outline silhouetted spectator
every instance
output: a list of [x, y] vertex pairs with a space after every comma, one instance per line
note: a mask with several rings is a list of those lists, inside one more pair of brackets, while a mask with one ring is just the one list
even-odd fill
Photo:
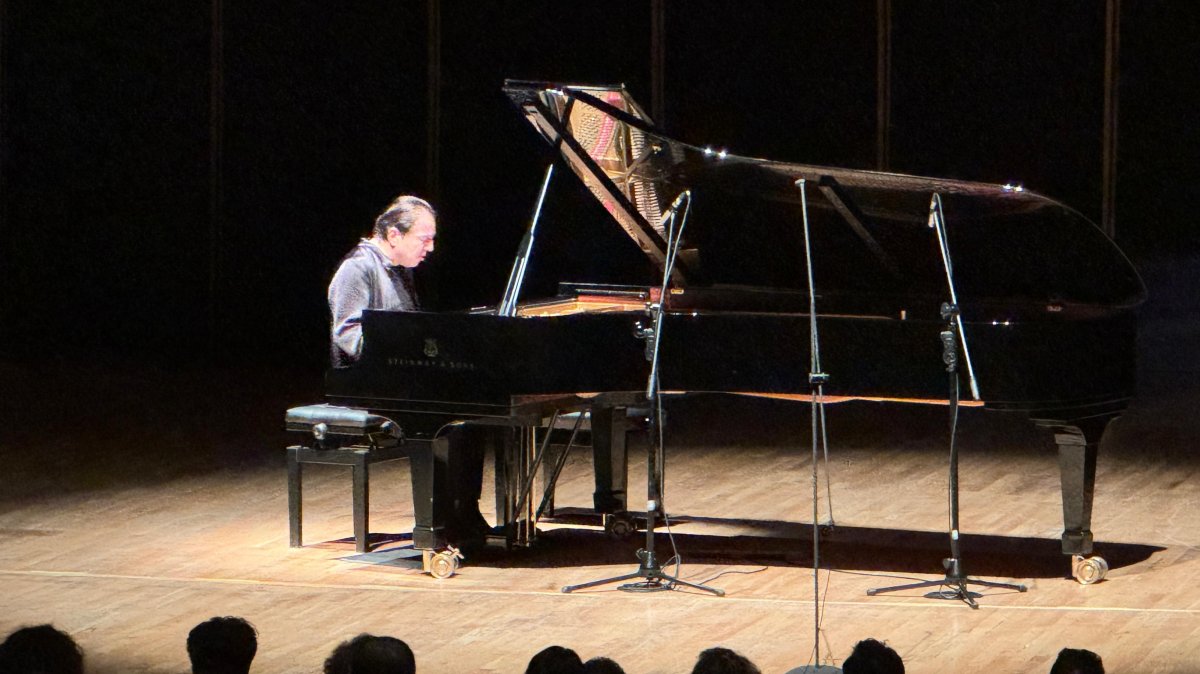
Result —
[[243, 618], [228, 616], [226, 617], [214, 617], [195, 626], [189, 633], [186, 644], [193, 674], [247, 674], [257, 651], [257, 633], [253, 625]]
[[904, 674], [905, 668], [902, 659], [894, 650], [883, 643], [873, 639], [865, 639], [856, 644], [851, 654], [843, 663], [842, 668], [844, 674]]
[[0, 646], [0, 674], [27, 674], [34, 672], [41, 674], [83, 674], [83, 651], [70, 636], [48, 624], [16, 629]]
[[701, 652], [691, 674], [761, 674], [759, 669], [747, 658], [727, 648], [719, 647], [713, 647]]
[[611, 659], [606, 657], [599, 656], [591, 659], [584, 663], [584, 672], [587, 674], [626, 674], [618, 663]]
[[364, 633], [348, 641], [343, 642], [336, 647], [324, 663], [324, 674], [415, 674], [415, 658], [409, 646], [401, 640], [386, 636], [376, 636]]
[[1105, 674], [1102, 661], [1099, 655], [1089, 650], [1081, 649], [1063, 648], [1059, 653], [1055, 662], [1050, 670], [1050, 674]]
[[574, 650], [560, 646], [549, 646], [532, 657], [525, 671], [526, 674], [583, 674], [584, 666], [582, 661]]

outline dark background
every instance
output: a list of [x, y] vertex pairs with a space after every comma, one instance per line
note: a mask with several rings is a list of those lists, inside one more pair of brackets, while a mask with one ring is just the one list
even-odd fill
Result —
[[[427, 308], [452, 310], [498, 301], [550, 154], [499, 91], [504, 78], [624, 84], [650, 110], [651, 6], [649, 0], [442, 2], [437, 148], [429, 143], [429, 5], [425, 2], [222, 2], [217, 33], [210, 2], [0, 0], [3, 226], [2, 345], [7, 358], [30, 362], [69, 357], [132, 357], [147, 362], [287, 363], [319, 373], [327, 358], [325, 288], [334, 267], [392, 196], [408, 191], [434, 199], [441, 214], [436, 255], [417, 272]], [[891, 170], [992, 182], [1020, 182], [1100, 220], [1105, 2], [943, 2], [893, 2]], [[740, 154], [815, 164], [876, 168], [876, 2], [666, 1], [663, 127], [674, 137]], [[1121, 26], [1116, 239], [1148, 278], [1151, 316], [1195, 316], [1197, 169], [1200, 165], [1200, 44], [1195, 3], [1123, 0]], [[650, 282], [651, 266], [566, 173], [560, 173], [549, 198], [525, 296], [552, 294], [557, 280]], [[213, 37], [222, 41], [220, 68], [212, 64]], [[439, 174], [426, 170], [435, 148]]]

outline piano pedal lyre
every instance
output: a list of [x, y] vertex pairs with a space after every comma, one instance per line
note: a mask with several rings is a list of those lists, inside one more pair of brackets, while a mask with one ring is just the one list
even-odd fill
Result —
[[437, 579], [444, 579], [453, 576], [458, 569], [463, 556], [458, 548], [450, 546], [444, 550], [438, 551], [427, 549], [422, 550], [422, 570]]
[[1100, 556], [1085, 557], [1081, 555], [1072, 555], [1072, 575], [1081, 585], [1089, 585], [1099, 582], [1104, 579], [1109, 569], [1107, 561]]

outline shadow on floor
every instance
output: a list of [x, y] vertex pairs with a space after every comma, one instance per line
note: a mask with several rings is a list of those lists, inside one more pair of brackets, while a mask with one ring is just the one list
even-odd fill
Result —
[[[727, 535], [674, 533], [674, 545], [686, 563], [809, 567], [812, 563], [811, 525], [779, 521], [676, 517], [675, 524], [690, 523], [728, 526], [754, 533]], [[942, 559], [950, 554], [947, 533], [841, 526], [821, 536], [822, 568], [884, 573], [943, 574]], [[596, 529], [566, 527], [542, 531], [533, 547], [506, 550], [497, 544], [468, 555], [466, 564], [502, 569], [571, 567], [629, 563], [632, 572], [637, 567], [636, 551], [647, 543], [643, 533], [619, 541]], [[1064, 578], [1070, 576], [1070, 558], [1062, 553], [1059, 539], [965, 534], [960, 540], [960, 554], [965, 572], [974, 577], [1029, 578]], [[1144, 544], [1097, 542], [1093, 553], [1104, 558], [1113, 570], [1143, 562], [1166, 547]], [[376, 534], [371, 537], [377, 551], [355, 561], [391, 564], [398, 542], [409, 540], [408, 535]], [[663, 564], [673, 555], [671, 538], [660, 528], [655, 538], [655, 553]], [[585, 523], [587, 517], [568, 515], [554, 521]]]

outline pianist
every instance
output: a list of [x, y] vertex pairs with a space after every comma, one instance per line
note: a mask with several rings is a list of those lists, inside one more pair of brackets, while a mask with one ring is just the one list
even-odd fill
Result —
[[364, 239], [344, 257], [328, 288], [328, 301], [332, 319], [331, 332], [331, 358], [333, 367], [347, 367], [361, 356], [362, 342], [361, 317], [364, 309], [410, 311], [420, 309], [412, 279], [412, 272], [434, 248], [436, 233], [436, 212], [428, 202], [418, 197], [403, 195], [393, 200], [376, 219], [369, 239]]
[[[331, 365], [336, 368], [350, 367], [358, 361], [362, 353], [362, 314], [365, 309], [396, 311], [419, 311], [420, 306], [412, 279], [412, 271], [433, 251], [436, 234], [436, 211], [428, 202], [415, 196], [402, 195], [395, 198], [377, 218], [368, 238], [364, 239], [343, 258], [329, 285], [328, 302], [331, 315]], [[461, 547], [479, 542], [488, 526], [477, 507], [481, 492], [484, 445], [489, 439], [484, 430], [464, 425], [450, 427], [451, 450], [447, 459], [448, 493], [436, 495], [451, 504], [451, 521], [446, 523], [446, 536]]]

